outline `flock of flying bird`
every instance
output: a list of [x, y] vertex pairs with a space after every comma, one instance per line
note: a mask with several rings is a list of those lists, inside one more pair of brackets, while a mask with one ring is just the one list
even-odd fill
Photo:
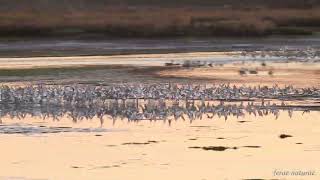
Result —
[[[45, 86], [41, 85], [21, 87], [12, 87], [4, 86], [0, 87], [0, 117], [8, 117], [22, 119], [29, 115], [45, 118], [52, 118], [57, 120], [65, 116], [71, 117], [75, 122], [84, 119], [91, 119], [95, 117], [99, 118], [102, 124], [105, 116], [109, 116], [114, 120], [118, 118], [122, 119], [126, 118], [130, 121], [147, 120], [162, 120], [183, 119], [187, 118], [191, 120], [200, 119], [204, 116], [211, 119], [215, 116], [222, 117], [226, 119], [230, 116], [242, 117], [246, 114], [250, 114], [262, 116], [272, 114], [278, 117], [281, 110], [287, 110], [291, 117], [293, 110], [307, 112], [316, 110], [320, 110], [318, 106], [288, 106], [283, 102], [308, 98], [312, 100], [320, 100], [320, 89], [314, 88], [295, 88], [291, 86], [281, 87], [275, 86], [271, 87], [261, 86], [254, 87], [238, 86], [232, 86], [228, 84], [214, 85], [189, 85], [167, 84], [150, 84], [152, 85], [141, 84], [134, 85], [126, 84], [112, 86], [89, 86], [85, 85], [65, 86]], [[281, 103], [271, 103], [276, 101]]]

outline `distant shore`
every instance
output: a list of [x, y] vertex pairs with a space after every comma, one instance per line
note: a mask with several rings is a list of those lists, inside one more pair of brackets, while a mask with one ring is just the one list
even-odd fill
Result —
[[19, 9], [0, 12], [0, 38], [7, 37], [68, 37], [73, 36], [102, 37], [149, 38], [176, 37], [263, 37], [273, 35], [308, 35], [317, 34], [320, 30], [320, 7], [316, 6], [305, 8], [288, 8], [250, 7], [244, 8], [204, 6], [178, 7], [136, 6], [106, 6], [99, 9], [91, 8], [84, 10], [47, 10]]

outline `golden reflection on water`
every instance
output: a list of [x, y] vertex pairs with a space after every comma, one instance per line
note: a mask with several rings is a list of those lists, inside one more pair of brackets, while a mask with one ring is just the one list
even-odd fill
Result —
[[[1, 146], [0, 177], [21, 177], [39, 179], [120, 179], [216, 179], [260, 178], [285, 178], [273, 176], [273, 170], [278, 169], [290, 170], [294, 169], [303, 170], [315, 170], [319, 175], [305, 178], [315, 179], [319, 178], [320, 146], [318, 139], [320, 135], [320, 112], [303, 113], [294, 111], [291, 118], [285, 113], [280, 113], [278, 120], [272, 115], [262, 117], [251, 115], [237, 118], [232, 116], [226, 122], [223, 117], [219, 118], [190, 121], [172, 121], [171, 125], [162, 121], [147, 121], [129, 122], [125, 120], [118, 120], [114, 123], [111, 119], [106, 120], [102, 127], [111, 131], [95, 133], [69, 133], [22, 135], [23, 134], [7, 135], [0, 135]], [[44, 120], [37, 118], [27, 117], [23, 120], [9, 119], [3, 119], [3, 124], [21, 122], [36, 125], [82, 127], [100, 127], [99, 119], [85, 120], [74, 123], [69, 119], [64, 117], [60, 121]], [[202, 149], [191, 149], [192, 146], [212, 146], [239, 147], [235, 149], [228, 149], [224, 151], [206, 151]], [[279, 138], [280, 133], [293, 136], [283, 139]], [[260, 146], [260, 148], [247, 148], [243, 146]]]

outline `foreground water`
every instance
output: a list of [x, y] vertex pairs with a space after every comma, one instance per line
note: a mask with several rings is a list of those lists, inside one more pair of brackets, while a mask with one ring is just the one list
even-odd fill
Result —
[[[2, 145], [0, 178], [5, 179], [135, 179], [203, 179], [262, 179], [281, 179], [286, 178], [315, 179], [319, 177], [319, 158], [320, 145], [318, 139], [320, 135], [320, 115], [317, 97], [301, 97], [295, 100], [281, 99], [274, 99], [218, 100], [211, 101], [193, 100], [184, 100], [130, 99], [125, 100], [109, 99], [100, 106], [59, 105], [50, 103], [27, 105], [2, 101], [1, 112], [0, 139]], [[291, 175], [280, 175], [284, 171], [290, 171]], [[252, 168], [238, 169], [242, 166], [247, 166]]]
[[[44, 120], [40, 117], [27, 116], [23, 119], [2, 118], [1, 133], [6, 126], [12, 134], [2, 134], [0, 140], [2, 144], [1, 163], [2, 170], [0, 176], [4, 179], [122, 179], [194, 179], [241, 179], [280, 179], [287, 178], [310, 179], [317, 179], [319, 175], [319, 157], [320, 145], [318, 139], [320, 133], [319, 112], [312, 111], [306, 114], [300, 111], [293, 111], [290, 117], [288, 112], [280, 111], [278, 118], [271, 114], [263, 116], [257, 116], [247, 113], [241, 117], [229, 116], [226, 122], [224, 117], [214, 116], [213, 120], [206, 116], [192, 121], [180, 119], [169, 123], [163, 120], [153, 121], [130, 121], [118, 119], [114, 122], [111, 118], [105, 121], [102, 127], [105, 131], [97, 131], [77, 132], [79, 128], [101, 129], [99, 118], [73, 122], [66, 116], [54, 121], [50, 118]], [[275, 171], [312, 171], [316, 175], [283, 176], [275, 175]], [[20, 126], [33, 132], [14, 132]], [[73, 130], [57, 132], [58, 127]], [[56, 126], [54, 133], [50, 131]], [[238, 168], [243, 166], [251, 168]]]

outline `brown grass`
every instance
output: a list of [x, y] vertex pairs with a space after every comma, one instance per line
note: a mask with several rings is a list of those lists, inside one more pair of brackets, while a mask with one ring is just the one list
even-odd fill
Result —
[[224, 8], [185, 7], [183, 8], [174, 7], [168, 8], [148, 7], [144, 6], [132, 8], [118, 6], [116, 7], [110, 7], [97, 11], [77, 11], [51, 12], [26, 10], [17, 12], [0, 12], [0, 34], [4, 35], [43, 34], [62, 34], [86, 32], [90, 32], [101, 33], [114, 36], [126, 36], [130, 37], [145, 36], [165, 36], [208, 35], [212, 36], [216, 35], [251, 36], [267, 35], [276, 33], [285, 34], [311, 33], [310, 27], [320, 27], [320, 8], [298, 9], [281, 8], [276, 9], [262, 8], [248, 8], [244, 9]]

